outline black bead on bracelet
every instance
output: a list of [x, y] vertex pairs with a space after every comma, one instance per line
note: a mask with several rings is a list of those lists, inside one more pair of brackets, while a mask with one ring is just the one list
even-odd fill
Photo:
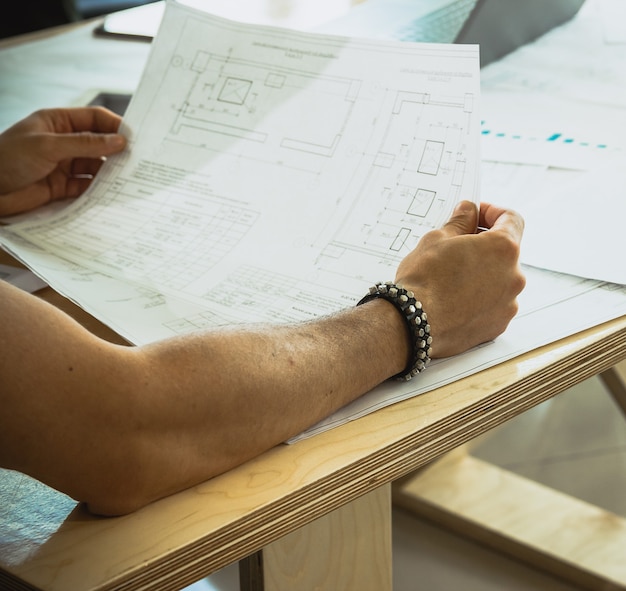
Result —
[[430, 326], [427, 322], [427, 316], [422, 307], [421, 303], [415, 299], [414, 293], [403, 288], [391, 282], [379, 283], [369, 289], [369, 293], [358, 302], [357, 306], [377, 298], [382, 298], [393, 304], [399, 311], [407, 323], [411, 340], [412, 351], [411, 360], [404, 370], [392, 378], [401, 381], [408, 381], [426, 368], [430, 361], [432, 337], [430, 335]]

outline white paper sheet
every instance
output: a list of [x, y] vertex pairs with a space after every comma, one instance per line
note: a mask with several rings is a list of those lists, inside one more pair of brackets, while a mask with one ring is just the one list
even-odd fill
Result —
[[[513, 207], [525, 215], [526, 228], [522, 249], [522, 260], [526, 263], [550, 270], [623, 284], [626, 277], [626, 267], [621, 260], [626, 250], [626, 233], [622, 231], [625, 205], [626, 133], [626, 46], [608, 43], [603, 33], [606, 16], [603, 3], [589, 0], [575, 19], [482, 71], [483, 126], [482, 131], [483, 185], [485, 199]], [[498, 175], [503, 179], [510, 174], [509, 183], [497, 185]]]
[[576, 101], [550, 93], [488, 89], [483, 94], [483, 122], [481, 130], [481, 154], [483, 160], [538, 165], [575, 170], [590, 170], [603, 166], [617, 157], [626, 158], [626, 139], [622, 131], [626, 126], [626, 112], [624, 108], [607, 105], [601, 108], [594, 102]]
[[601, 0], [599, 6], [602, 22], [604, 37], [606, 42], [612, 44], [617, 43], [626, 44], [626, 2], [623, 0]]
[[[67, 260], [115, 278], [211, 308], [222, 323], [259, 320], [286, 321], [311, 317], [337, 309], [377, 278], [390, 276], [397, 262], [429, 230], [442, 224], [461, 196], [477, 199], [479, 70], [476, 46], [413, 45], [348, 40], [245, 25], [220, 19], [173, 2], [169, 4], [144, 75], [124, 118], [124, 132], [132, 140], [128, 153], [108, 160], [91, 191], [57, 217], [32, 223], [24, 222], [8, 230]], [[224, 295], [238, 290], [247, 310]]]
[[[569, 183], [565, 183], [561, 188], [526, 206], [524, 210], [526, 225], [522, 258], [526, 263], [543, 268], [626, 285], [626, 265], [623, 258], [626, 253], [626, 233], [623, 228], [626, 217], [626, 170], [617, 164], [579, 175]], [[552, 241], [547, 241], [546, 236], [552, 236]]]
[[[472, 49], [321, 40], [272, 29], [255, 30], [256, 45], [250, 53], [250, 29], [201, 15], [172, 3], [162, 35], [155, 40], [149, 65], [125, 121], [132, 148], [123, 157], [111, 158], [90, 193], [55, 219], [24, 224], [1, 232], [3, 244], [59, 290], [136, 344], [225, 323], [300, 320], [353, 304], [372, 282], [390, 277], [400, 257], [429, 229], [442, 223], [459, 197], [478, 196], [477, 149], [479, 135], [477, 57]], [[520, 312], [503, 337], [458, 357], [438, 361], [411, 383], [386, 383], [303, 434], [304, 438], [405, 398], [420, 394], [555, 340], [626, 313], [626, 292], [619, 286], [528, 268], [528, 285], [520, 300]], [[485, 186], [498, 193], [512, 176], [538, 182], [546, 168], [507, 168], [493, 168]], [[510, 198], [522, 198], [522, 192], [512, 190]], [[337, 70], [343, 61], [350, 63], [346, 70]]]

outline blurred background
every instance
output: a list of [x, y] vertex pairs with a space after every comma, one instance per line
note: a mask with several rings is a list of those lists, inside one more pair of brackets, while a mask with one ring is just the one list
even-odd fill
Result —
[[0, 20], [0, 38], [5, 38], [95, 17], [117, 11], [153, 2], [156, 0], [22, 0], [12, 4], [11, 17]]

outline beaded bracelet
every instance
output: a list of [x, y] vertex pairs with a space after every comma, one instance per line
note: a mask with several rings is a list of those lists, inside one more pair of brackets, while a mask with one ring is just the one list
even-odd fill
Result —
[[358, 306], [373, 299], [382, 298], [393, 304], [400, 312], [407, 323], [411, 340], [412, 353], [410, 362], [405, 369], [392, 378], [401, 381], [408, 381], [426, 368], [430, 361], [432, 337], [430, 335], [430, 326], [427, 322], [427, 316], [422, 307], [421, 303], [415, 299], [414, 293], [403, 288], [391, 282], [379, 283], [369, 289], [369, 293], [356, 304]]

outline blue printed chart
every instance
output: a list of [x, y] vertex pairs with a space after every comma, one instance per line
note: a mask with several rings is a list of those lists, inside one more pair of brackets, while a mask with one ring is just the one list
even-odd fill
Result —
[[481, 141], [482, 159], [488, 161], [541, 165], [553, 167], [581, 170], [588, 170], [602, 163], [619, 151], [619, 148], [601, 142], [578, 138], [565, 132], [549, 130], [544, 133], [520, 133], [493, 128], [484, 120], [481, 127]]

